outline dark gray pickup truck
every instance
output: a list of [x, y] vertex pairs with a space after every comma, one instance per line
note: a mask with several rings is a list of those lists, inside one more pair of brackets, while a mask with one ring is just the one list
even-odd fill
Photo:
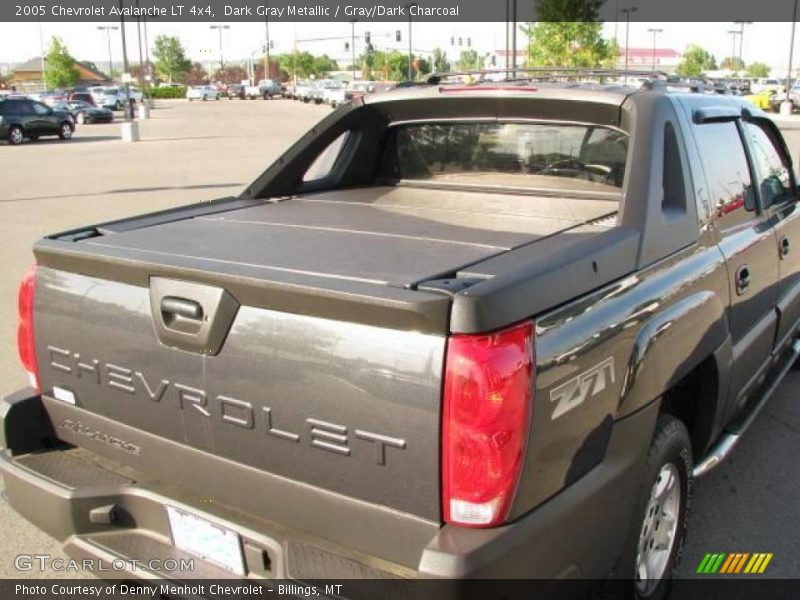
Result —
[[594, 83], [518, 81], [425, 85], [357, 99], [322, 120], [238, 196], [62, 233], [36, 243], [36, 265], [20, 286], [18, 349], [32, 386], [2, 401], [2, 469], [9, 501], [19, 513], [65, 544], [67, 554], [104, 560], [199, 557], [188, 577], [424, 579], [431, 578], [617, 579], [626, 597], [660, 598], [666, 595], [684, 540], [692, 481], [727, 455], [799, 354], [800, 226], [792, 161], [774, 124], [755, 108], [733, 97], [676, 91], [655, 80], [640, 89]]

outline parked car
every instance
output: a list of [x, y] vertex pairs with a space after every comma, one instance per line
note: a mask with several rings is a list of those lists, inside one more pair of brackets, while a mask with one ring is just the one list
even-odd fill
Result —
[[346, 102], [346, 85], [344, 82], [337, 80], [327, 80], [322, 85], [322, 101], [330, 106], [335, 107], [342, 105]]
[[775, 89], [765, 88], [762, 91], [744, 96], [742, 98], [753, 105], [763, 110], [774, 110], [776, 103], [775, 101], [777, 93]]
[[[124, 87], [105, 87], [100, 91], [92, 94], [97, 106], [100, 106], [114, 110], [122, 110], [125, 105], [126, 97], [126, 91]], [[140, 90], [133, 86], [129, 86], [127, 96], [130, 102], [137, 103], [141, 101], [143, 96]]]
[[247, 98], [252, 100], [257, 98], [270, 99], [275, 96], [281, 94], [281, 87], [279, 83], [270, 79], [264, 79], [259, 81], [257, 85], [246, 86], [244, 93]]
[[197, 86], [190, 86], [187, 90], [186, 97], [189, 101], [198, 100], [206, 101], [209, 100], [219, 100], [219, 94], [216, 88], [210, 85], [201, 85]]
[[79, 101], [83, 102], [92, 106], [96, 106], [96, 101], [95, 103], [94, 96], [88, 91], [77, 91], [68, 93], [66, 100], [71, 102], [74, 101]]
[[[698, 478], [728, 457], [800, 354], [800, 215], [797, 183], [782, 135], [766, 114], [738, 97], [596, 84], [512, 81], [506, 86], [435, 83], [364, 97], [316, 124], [238, 196], [49, 235], [33, 247], [37, 262], [19, 286], [17, 345], [31, 386], [7, 397], [0, 406], [1, 466], [9, 505], [84, 559], [140, 560], [147, 556], [195, 556], [192, 569], [208, 578], [320, 580], [356, 577], [379, 580], [446, 578], [538, 580], [535, 594], [509, 593], [514, 598], [563, 598], [614, 574], [616, 598], [666, 598], [688, 528], [687, 507]], [[356, 598], [418, 598], [408, 586], [373, 595], [359, 587]], [[160, 573], [151, 569], [125, 576], [187, 578], [182, 572]], [[441, 597], [452, 597], [475, 584], [460, 582]]]
[[312, 89], [313, 83], [311, 80], [300, 80], [293, 86], [292, 95], [293, 99], [301, 100], [305, 102], [309, 102], [309, 95]]
[[114, 117], [114, 113], [110, 109], [103, 107], [97, 107], [82, 101], [71, 100], [64, 102], [58, 103], [54, 108], [71, 114], [77, 124], [104, 123], [109, 123], [113, 121]]
[[8, 141], [14, 145], [20, 145], [26, 138], [33, 140], [46, 136], [57, 136], [64, 140], [71, 139], [75, 129], [75, 121], [69, 112], [52, 108], [41, 102], [28, 99], [6, 99], [0, 101], [0, 138]]
[[[792, 110], [793, 110], [800, 106], [800, 86], [794, 85], [790, 88], [789, 95], [789, 99], [792, 104]], [[776, 93], [772, 100], [773, 104], [773, 108], [776, 112], [780, 110], [780, 106], [784, 101], [786, 97], [785, 88]]]
[[52, 106], [62, 101], [67, 98], [67, 93], [61, 90], [55, 90], [51, 91], [47, 91], [41, 92], [36, 95], [36, 99], [41, 102], [49, 106]]
[[237, 98], [240, 99], [245, 99], [245, 86], [240, 84], [231, 84], [227, 86], [227, 87], [225, 96], [229, 99]]
[[348, 83], [345, 95], [346, 101], [350, 101], [361, 97], [368, 93], [374, 92], [374, 83], [370, 81], [363, 81], [355, 80]]

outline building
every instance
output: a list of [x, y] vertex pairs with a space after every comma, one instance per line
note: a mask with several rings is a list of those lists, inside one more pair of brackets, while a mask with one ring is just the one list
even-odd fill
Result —
[[491, 69], [493, 68], [502, 69], [506, 68], [506, 62], [507, 58], [509, 67], [512, 66], [512, 58], [514, 53], [516, 56], [516, 65], [520, 67], [524, 65], [527, 59], [527, 51], [524, 49], [517, 49], [513, 54], [511, 50], [501, 49], [497, 49], [486, 57], [484, 64], [484, 68]]
[[[638, 70], [651, 70], [653, 69], [670, 73], [675, 72], [681, 60], [682, 56], [679, 52], [666, 48], [642, 48], [630, 47], [628, 50], [628, 68]], [[625, 53], [625, 48], [620, 48], [616, 66], [620, 69], [624, 69], [626, 62]]]
[[[31, 93], [43, 91], [45, 87], [43, 79], [41, 58], [33, 58], [12, 68], [9, 77], [8, 85], [14, 87], [19, 91], [25, 93]], [[112, 83], [110, 77], [86, 63], [76, 61], [75, 65], [79, 73], [79, 78], [74, 87], [86, 87], [98, 85], [108, 85]]]

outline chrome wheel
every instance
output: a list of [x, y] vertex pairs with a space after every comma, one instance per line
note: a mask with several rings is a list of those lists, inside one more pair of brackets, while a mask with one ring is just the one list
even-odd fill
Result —
[[672, 462], [663, 465], [653, 485], [644, 518], [637, 548], [635, 581], [637, 590], [641, 596], [645, 597], [652, 593], [664, 575], [675, 544], [681, 505], [681, 482], [678, 469]]
[[24, 134], [21, 128], [17, 127], [12, 127], [9, 132], [9, 140], [12, 144], [16, 145], [21, 144], [24, 140]]
[[71, 139], [73, 132], [72, 127], [67, 123], [63, 123], [61, 127], [61, 132], [60, 137], [65, 140]]
[[77, 114], [76, 120], [78, 124], [85, 124], [86, 120], [86, 118], [85, 113], [81, 112]]

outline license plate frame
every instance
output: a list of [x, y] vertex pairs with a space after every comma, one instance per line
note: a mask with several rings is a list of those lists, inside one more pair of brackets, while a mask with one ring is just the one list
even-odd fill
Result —
[[240, 534], [234, 531], [188, 511], [167, 505], [166, 509], [173, 543], [176, 547], [211, 563], [225, 570], [240, 576], [246, 575]]

